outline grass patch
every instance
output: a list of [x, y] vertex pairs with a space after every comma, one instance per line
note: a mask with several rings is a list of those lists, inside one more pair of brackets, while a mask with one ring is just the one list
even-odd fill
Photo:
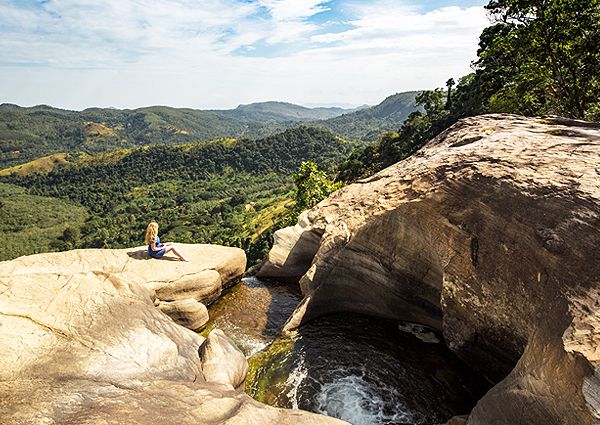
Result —
[[51, 171], [56, 167], [67, 163], [66, 154], [64, 153], [58, 153], [39, 158], [29, 162], [0, 170], [0, 176], [7, 176], [14, 173], [24, 176], [31, 175], [35, 173], [46, 173]]

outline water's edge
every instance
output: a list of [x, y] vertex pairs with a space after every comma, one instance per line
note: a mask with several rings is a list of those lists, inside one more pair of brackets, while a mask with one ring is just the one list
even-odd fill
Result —
[[490, 386], [453, 355], [442, 342], [442, 337], [432, 330], [419, 325], [393, 322], [354, 314], [338, 314], [320, 318], [306, 325], [289, 337], [280, 337], [280, 329], [302, 298], [296, 286], [274, 282], [266, 282], [253, 278], [247, 278], [227, 292], [209, 308], [211, 319], [205, 333], [216, 327], [222, 329], [249, 358], [250, 369], [246, 382], [246, 392], [259, 401], [277, 407], [298, 408], [337, 417], [356, 425], [395, 423], [417, 424], [442, 423], [454, 415], [467, 414]]

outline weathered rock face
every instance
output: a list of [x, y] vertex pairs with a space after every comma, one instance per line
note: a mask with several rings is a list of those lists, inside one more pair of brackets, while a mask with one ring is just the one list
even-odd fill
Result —
[[594, 424], [600, 421], [600, 253], [600, 127], [576, 122], [529, 119], [515, 116], [489, 115], [462, 120], [412, 157], [337, 192], [303, 215], [295, 227], [281, 230], [275, 239], [286, 243], [275, 246], [259, 276], [298, 279], [306, 299], [287, 324], [289, 328], [330, 312], [349, 311], [423, 323], [442, 330], [449, 348], [493, 380], [502, 380], [480, 401], [469, 417], [468, 425], [557, 424]]
[[86, 273], [100, 276], [119, 281], [134, 282], [146, 290], [164, 312], [181, 324], [195, 330], [203, 326], [208, 321], [203, 318], [205, 308], [193, 302], [209, 304], [218, 298], [224, 288], [238, 282], [245, 270], [246, 262], [245, 254], [242, 249], [213, 245], [191, 244], [179, 244], [182, 250], [189, 258], [190, 262], [180, 262], [175, 258], [166, 256], [161, 259], [151, 259], [143, 247], [131, 249], [113, 250], [90, 249], [34, 255], [20, 258], [0, 264], [0, 274], [6, 282], [19, 281], [24, 276], [34, 276], [38, 280], [45, 274], [50, 278], [57, 276], [67, 280], [72, 276], [79, 276]]
[[[186, 253], [198, 263], [189, 264], [164, 261], [139, 261], [128, 256], [126, 250], [88, 250], [54, 254], [42, 254], [0, 263], [0, 418], [3, 425], [41, 424], [153, 424], [158, 422], [189, 424], [219, 423], [242, 424], [322, 423], [339, 424], [344, 422], [303, 412], [286, 411], [261, 405], [227, 383], [206, 382], [199, 350], [205, 339], [174, 322], [155, 306], [154, 291], [146, 285], [149, 281], [164, 282], [189, 274], [200, 273], [210, 265], [220, 272], [218, 265], [226, 261], [222, 258], [212, 258], [206, 253], [229, 252], [218, 247], [201, 247], [185, 246]], [[230, 353], [233, 349], [222, 333], [217, 331], [215, 336], [224, 352]], [[231, 368], [228, 357], [219, 359], [215, 349], [211, 361]], [[235, 276], [233, 265], [227, 264], [225, 276]], [[239, 373], [234, 383], [245, 378]], [[201, 260], [196, 255], [205, 252]]]

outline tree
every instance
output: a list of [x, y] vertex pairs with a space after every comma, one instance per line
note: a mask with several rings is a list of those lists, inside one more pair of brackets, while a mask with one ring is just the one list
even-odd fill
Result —
[[62, 240], [67, 243], [72, 245], [73, 246], [79, 241], [81, 234], [80, 229], [78, 228], [73, 227], [69, 226], [63, 231]]
[[447, 80], [446, 84], [447, 88], [447, 92], [446, 109], [450, 109], [451, 105], [451, 96], [452, 88], [455, 84], [455, 80], [452, 78], [451, 78]]
[[295, 194], [295, 203], [290, 209], [290, 213], [287, 220], [291, 223], [296, 220], [297, 216], [303, 211], [311, 208], [330, 194], [341, 187], [342, 183], [340, 182], [333, 183], [324, 171], [318, 169], [316, 164], [312, 161], [306, 161], [301, 164], [296, 173], [293, 174], [293, 180], [296, 187]]
[[600, 91], [600, 54], [597, 47], [600, 43], [600, 0], [577, 1], [567, 0], [493, 0], [486, 6], [496, 23], [482, 32], [478, 61], [474, 64], [482, 80], [492, 81], [486, 87], [493, 89], [489, 94], [489, 106], [492, 111], [513, 112], [531, 115], [551, 113], [577, 118], [594, 119], [599, 107]]

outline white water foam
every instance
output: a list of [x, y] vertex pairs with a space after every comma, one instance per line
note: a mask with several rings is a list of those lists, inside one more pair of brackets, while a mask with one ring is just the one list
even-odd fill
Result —
[[426, 343], [441, 343], [440, 339], [436, 336], [435, 332], [426, 326], [414, 323], [403, 322], [398, 325], [399, 330], [405, 332], [410, 333], [422, 341]]
[[379, 383], [376, 389], [361, 376], [355, 375], [348, 375], [340, 378], [333, 382], [323, 384], [317, 398], [317, 412], [344, 420], [354, 425], [373, 425], [388, 422], [402, 422], [411, 423], [416, 419], [414, 415], [405, 412], [405, 407], [397, 403], [390, 407], [390, 400], [399, 400], [401, 396], [396, 389]]
[[285, 382], [286, 388], [291, 388], [286, 395], [291, 402], [292, 406], [290, 407], [293, 409], [299, 409], [299, 404], [298, 402], [299, 396], [298, 392], [301, 385], [307, 377], [308, 373], [306, 368], [304, 364], [304, 359], [302, 356], [300, 360], [295, 367], [289, 375]]

